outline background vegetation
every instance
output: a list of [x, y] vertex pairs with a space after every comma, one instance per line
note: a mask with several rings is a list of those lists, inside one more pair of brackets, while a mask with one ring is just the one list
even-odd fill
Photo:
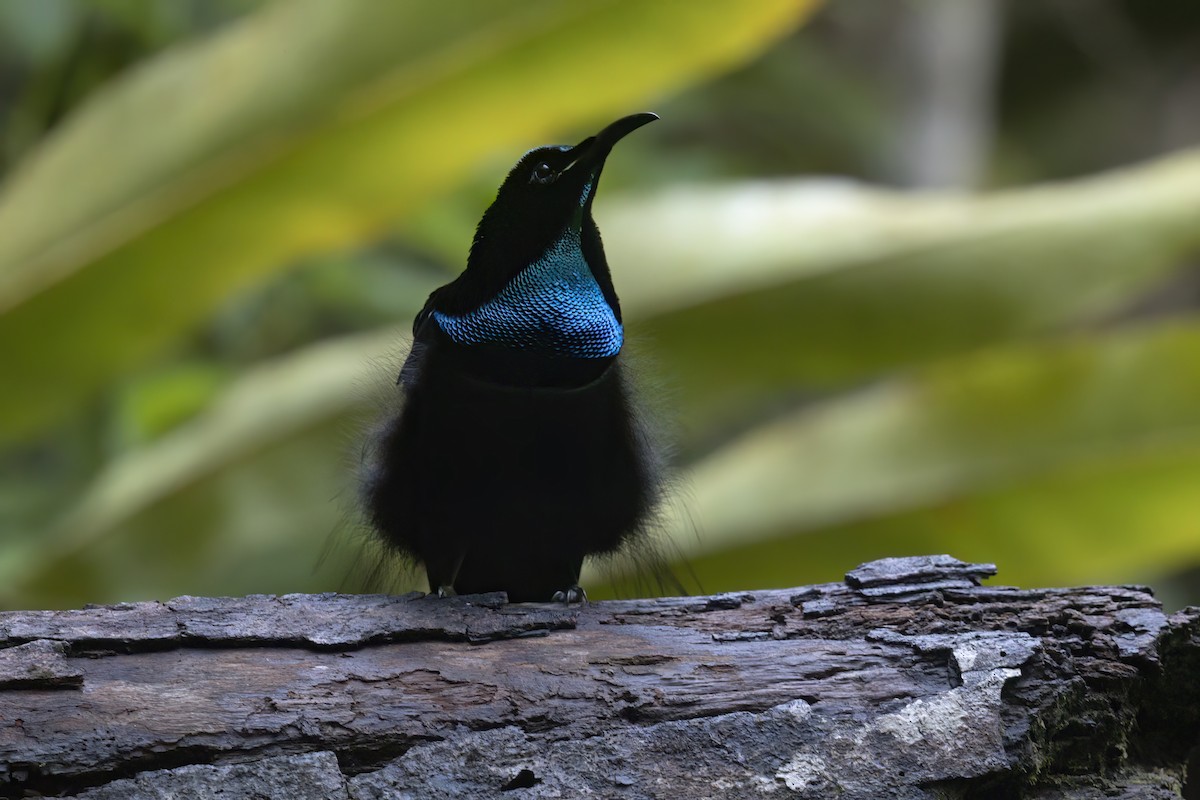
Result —
[[1103, 0], [897, 0], [641, 2], [259, 2], [255, 0], [41, 0], [0, 6], [0, 607], [51, 607], [167, 596], [339, 589], [358, 548], [348, 520], [356, 440], [397, 371], [411, 317], [429, 291], [461, 269], [474, 224], [515, 157], [534, 144], [577, 141], [620, 114], [652, 108], [664, 119], [627, 140], [608, 167], [596, 213], [649, 386], [677, 427], [684, 491], [673, 504], [666, 533], [707, 592], [831, 580], [870, 557], [935, 552], [997, 562], [1009, 583], [1152, 582], [1175, 604], [1200, 601], [1200, 147], [1200, 4]]

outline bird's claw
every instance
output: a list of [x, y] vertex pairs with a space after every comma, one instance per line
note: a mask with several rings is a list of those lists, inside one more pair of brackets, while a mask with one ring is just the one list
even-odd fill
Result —
[[556, 591], [552, 597], [552, 602], [561, 602], [567, 605], [577, 602], [581, 604], [587, 603], [587, 596], [585, 591], [580, 585], [574, 585], [565, 590]]

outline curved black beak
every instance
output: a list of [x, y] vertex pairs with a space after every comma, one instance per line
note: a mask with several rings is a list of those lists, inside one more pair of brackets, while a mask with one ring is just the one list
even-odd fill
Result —
[[571, 168], [577, 165], [589, 167], [603, 162], [615, 144], [634, 130], [659, 119], [657, 114], [650, 112], [644, 112], [624, 117], [610, 124], [597, 134], [584, 140], [569, 151], [574, 158]]

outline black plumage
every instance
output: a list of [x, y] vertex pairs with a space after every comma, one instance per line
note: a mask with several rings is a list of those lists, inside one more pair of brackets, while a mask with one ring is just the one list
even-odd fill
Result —
[[639, 113], [617, 121], [574, 147], [555, 146], [532, 149], [513, 168], [478, 226], [466, 268], [458, 278], [433, 292], [414, 322], [414, 343], [397, 379], [403, 404], [376, 436], [368, 457], [361, 492], [370, 523], [387, 546], [424, 564], [432, 591], [465, 593], [504, 590], [512, 601], [576, 600], [584, 596], [577, 583], [585, 556], [615, 552], [644, 530], [660, 497], [659, 456], [633, 403], [622, 356], [624, 334], [620, 307], [591, 210], [598, 179], [610, 150], [620, 138], [658, 117]]

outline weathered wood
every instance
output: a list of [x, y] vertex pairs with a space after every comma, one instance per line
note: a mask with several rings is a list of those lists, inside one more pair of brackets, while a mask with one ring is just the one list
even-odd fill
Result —
[[62, 642], [41, 639], [0, 650], [0, 689], [9, 688], [45, 686], [78, 686], [82, 684], [82, 671], [78, 666], [68, 663], [66, 656], [66, 646]]
[[0, 715], [0, 797], [39, 792], [97, 799], [213, 796], [275, 798], [595, 797], [632, 798], [1001, 798], [1179, 797], [1188, 751], [1200, 741], [1200, 608], [1168, 617], [1143, 587], [1025, 590], [977, 585], [995, 568], [939, 558], [877, 561], [851, 572], [846, 583], [705, 597], [601, 602], [585, 607], [504, 604], [500, 595], [454, 598], [327, 595], [174, 600], [51, 612], [0, 613]]

